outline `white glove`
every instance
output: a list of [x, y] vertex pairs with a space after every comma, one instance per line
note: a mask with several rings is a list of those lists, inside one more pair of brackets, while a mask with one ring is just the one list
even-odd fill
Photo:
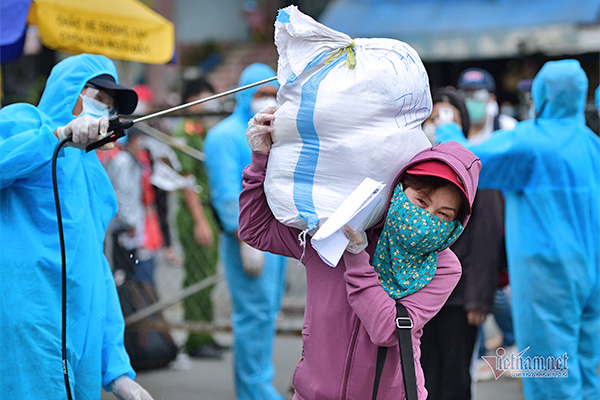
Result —
[[120, 400], [153, 400], [152, 396], [141, 386], [126, 375], [122, 375], [111, 382], [111, 389], [114, 395]]
[[72, 142], [69, 142], [68, 145], [76, 148], [83, 149], [92, 142], [97, 141], [107, 134], [109, 123], [108, 117], [102, 117], [98, 119], [97, 119], [87, 115], [74, 119], [65, 126], [58, 127], [56, 130], [58, 138], [61, 141], [68, 137], [72, 137]]
[[366, 248], [368, 243], [366, 234], [364, 230], [354, 231], [350, 226], [346, 225], [343, 229], [345, 234], [350, 240], [349, 244], [347, 245], [346, 250], [353, 254], [357, 254]]
[[248, 123], [248, 128], [246, 131], [246, 135], [247, 141], [252, 150], [261, 153], [265, 154], [269, 152], [272, 145], [272, 136], [273, 129], [271, 123], [275, 118], [274, 114], [278, 107], [270, 107], [256, 114]]
[[264, 261], [264, 254], [262, 251], [258, 250], [243, 242], [240, 242], [240, 254], [242, 262], [243, 268], [246, 274], [252, 277], [258, 277], [262, 272]]

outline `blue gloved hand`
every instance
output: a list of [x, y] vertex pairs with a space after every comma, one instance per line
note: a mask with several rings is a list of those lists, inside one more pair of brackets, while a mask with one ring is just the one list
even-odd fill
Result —
[[153, 400], [152, 396], [141, 386], [126, 375], [122, 375], [111, 382], [111, 389], [114, 395], [120, 400]]

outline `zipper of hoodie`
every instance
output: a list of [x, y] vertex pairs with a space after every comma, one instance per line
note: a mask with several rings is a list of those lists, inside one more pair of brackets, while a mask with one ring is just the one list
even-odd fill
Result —
[[343, 389], [341, 398], [342, 400], [346, 399], [348, 382], [349, 380], [349, 376], [353, 358], [360, 326], [360, 319], [357, 318], [357, 322], [355, 328], [353, 332], [352, 338], [350, 346], [350, 351], [348, 361], [345, 372], [344, 376]]

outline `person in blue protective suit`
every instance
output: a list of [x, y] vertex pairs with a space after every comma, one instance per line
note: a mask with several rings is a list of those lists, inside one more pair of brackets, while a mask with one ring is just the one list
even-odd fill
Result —
[[[498, 132], [480, 145], [469, 145], [454, 124], [442, 125], [436, 130], [439, 141], [460, 140], [482, 159], [479, 187], [501, 189], [506, 195], [506, 245], [513, 300], [512, 307], [517, 346], [522, 353], [514, 365], [522, 371], [524, 392], [526, 399], [598, 399], [600, 395], [597, 369], [600, 355], [600, 140], [585, 124], [584, 109], [588, 88], [588, 80], [578, 61], [574, 60], [547, 61], [533, 80], [532, 93], [537, 118], [518, 123], [514, 130]], [[542, 364], [532, 362], [535, 356], [547, 361], [550, 356], [565, 362]], [[545, 378], [532, 378], [527, 373], [549, 373]]]
[[0, 292], [0, 399], [67, 399], [63, 372], [61, 334], [62, 307], [61, 254], [51, 172], [53, 153], [61, 139], [71, 136], [73, 141], [61, 150], [57, 159], [57, 177], [65, 239], [67, 276], [66, 339], [67, 367], [72, 395], [76, 399], [100, 399], [102, 386], [119, 398], [151, 400], [151, 396], [133, 380], [135, 376], [123, 343], [124, 322], [113, 277], [103, 251], [105, 231], [109, 222], [116, 212], [117, 205], [113, 189], [105, 171], [94, 152], [86, 153], [82, 148], [106, 134], [110, 112], [132, 113], [137, 101], [136, 93], [118, 84], [115, 65], [104, 56], [82, 54], [62, 60], [52, 70], [38, 106], [20, 103], [10, 105], [0, 109], [0, 274]]
[[[272, 351], [276, 318], [285, 288], [286, 267], [287, 259], [273, 254], [259, 252], [239, 240], [237, 236], [239, 209], [238, 198], [242, 190], [242, 172], [250, 164], [252, 151], [247, 143], [245, 133], [249, 121], [255, 113], [271, 105], [276, 106], [277, 83], [273, 82], [237, 92], [235, 96], [236, 104], [233, 114], [209, 130], [203, 147], [206, 158], [205, 165], [208, 176], [211, 200], [222, 229], [220, 236], [219, 253], [232, 299], [233, 348], [236, 392], [238, 400], [254, 399], [258, 400], [283, 399], [273, 386], [274, 367], [272, 363]], [[274, 71], [265, 64], [252, 64], [242, 71], [239, 86], [246, 85], [276, 76]]]

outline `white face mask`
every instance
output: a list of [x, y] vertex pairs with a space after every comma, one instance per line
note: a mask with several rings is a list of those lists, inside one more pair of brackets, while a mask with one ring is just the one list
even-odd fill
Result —
[[255, 114], [268, 108], [272, 107], [276, 107], [278, 106], [277, 101], [274, 97], [268, 96], [270, 97], [263, 97], [256, 99], [252, 100], [250, 104], [250, 108], [252, 113]]
[[110, 115], [110, 107], [106, 104], [94, 99], [80, 94], [82, 101], [82, 110], [79, 116], [87, 115], [95, 118], [99, 118], [104, 116], [109, 117]]

